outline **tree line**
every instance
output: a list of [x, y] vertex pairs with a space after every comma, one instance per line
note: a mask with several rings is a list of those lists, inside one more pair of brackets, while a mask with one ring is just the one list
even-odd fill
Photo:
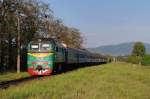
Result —
[[135, 42], [133, 46], [133, 48], [131, 54], [126, 56], [119, 56], [116, 58], [120, 61], [123, 61], [135, 64], [144, 65], [145, 66], [150, 65], [150, 55], [146, 52], [146, 48], [144, 44], [141, 42]]
[[[52, 9], [51, 9], [49, 5], [37, 0], [0, 0], [0, 71], [8, 71], [12, 70], [12, 71], [16, 69], [17, 46], [18, 42], [17, 38], [18, 36], [18, 32], [20, 35], [20, 39], [19, 39], [21, 46], [20, 45], [21, 53], [21, 64], [25, 64], [23, 60], [26, 60], [26, 47], [29, 42], [32, 38], [43, 37], [52, 37], [63, 43], [67, 44], [68, 47], [77, 48], [83, 48], [83, 36], [82, 38], [81, 33], [78, 29], [66, 26], [61, 19], [54, 17], [54, 13]], [[22, 66], [22, 68], [24, 67], [26, 66]]]

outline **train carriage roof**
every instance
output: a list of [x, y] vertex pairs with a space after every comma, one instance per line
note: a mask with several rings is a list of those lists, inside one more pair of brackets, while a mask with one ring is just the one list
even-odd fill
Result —
[[[106, 57], [105, 58], [107, 57], [104, 55], [102, 55], [98, 53], [93, 53], [85, 49], [80, 49], [67, 47], [67, 50], [71, 51], [82, 54], [95, 58], [99, 58], [104, 57], [102, 58]], [[62, 44], [55, 39], [53, 38], [34, 38], [30, 41], [33, 42], [37, 42], [50, 41], [55, 43], [53, 44], [57, 44], [55, 45], [66, 48], [62, 45]]]

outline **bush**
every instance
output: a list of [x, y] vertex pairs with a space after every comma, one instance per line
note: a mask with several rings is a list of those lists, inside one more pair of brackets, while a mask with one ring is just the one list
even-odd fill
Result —
[[141, 58], [134, 56], [129, 56], [127, 60], [127, 62], [135, 64], [139, 64], [141, 60]]
[[146, 55], [142, 58], [141, 63], [141, 64], [146, 66], [149, 65], [150, 65], [150, 55]]
[[145, 66], [150, 65], [150, 55], [145, 55], [142, 57], [132, 56], [128, 56], [127, 62], [135, 64], [140, 64]]

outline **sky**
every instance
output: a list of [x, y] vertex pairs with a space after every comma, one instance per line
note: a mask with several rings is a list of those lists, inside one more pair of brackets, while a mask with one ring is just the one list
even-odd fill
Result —
[[41, 0], [49, 4], [50, 4], [50, 8], [54, 11], [54, 16], [63, 20], [64, 24], [70, 27], [74, 27], [79, 29], [82, 34], [83, 38], [84, 36], [85, 44], [84, 42], [85, 47], [92, 48], [100, 46], [105, 45], [117, 44], [126, 42], [139, 41], [150, 43], [150, 0]]

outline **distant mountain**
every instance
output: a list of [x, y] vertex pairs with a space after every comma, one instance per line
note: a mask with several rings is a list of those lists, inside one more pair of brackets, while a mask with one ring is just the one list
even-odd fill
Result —
[[[131, 54], [134, 43], [135, 42], [130, 42], [128, 43], [123, 43], [116, 45], [112, 45], [102, 46], [94, 48], [88, 48], [89, 51], [100, 53], [105, 54], [109, 54], [115, 56], [123, 55], [127, 55]], [[149, 55], [150, 53], [150, 44], [146, 43], [144, 43], [144, 44], [146, 48], [146, 51]]]

